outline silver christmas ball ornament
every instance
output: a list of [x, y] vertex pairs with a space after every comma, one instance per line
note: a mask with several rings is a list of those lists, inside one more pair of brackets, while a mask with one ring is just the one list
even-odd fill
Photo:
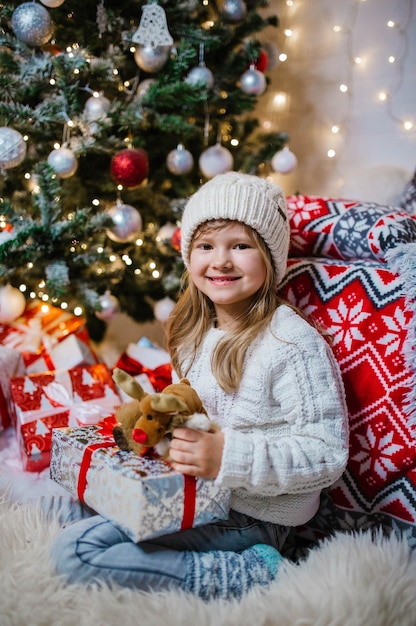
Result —
[[220, 16], [223, 20], [229, 23], [237, 23], [243, 20], [246, 16], [247, 12], [247, 8], [245, 2], [242, 0], [221, 0], [219, 4], [218, 8]]
[[156, 243], [158, 248], [161, 253], [167, 256], [176, 255], [176, 252], [172, 244], [172, 238], [177, 228], [175, 224], [168, 222], [161, 227], [158, 232], [156, 236]]
[[56, 174], [60, 178], [65, 179], [74, 175], [78, 167], [78, 162], [73, 152], [69, 148], [62, 147], [54, 150], [49, 155], [47, 161], [50, 166], [54, 169]]
[[234, 162], [232, 154], [229, 150], [218, 143], [208, 148], [200, 155], [199, 164], [200, 169], [204, 176], [208, 178], [212, 178], [218, 174], [225, 173], [232, 170]]
[[271, 164], [274, 171], [283, 174], [289, 173], [295, 169], [297, 165], [297, 159], [294, 153], [286, 146], [281, 150], [279, 151], [272, 157]]
[[118, 243], [125, 243], [133, 240], [138, 237], [142, 230], [142, 219], [140, 213], [133, 206], [124, 204], [120, 201], [117, 201], [116, 205], [110, 208], [108, 212], [113, 222], [113, 226], [107, 229], [106, 233], [109, 239]]
[[150, 87], [155, 81], [156, 80], [152, 78], [148, 78], [143, 80], [139, 83], [134, 98], [135, 101], [140, 103], [146, 95]]
[[190, 70], [185, 80], [186, 83], [192, 86], [200, 85], [207, 89], [211, 89], [214, 85], [214, 78], [213, 74], [210, 69], [204, 65], [200, 65]]
[[92, 96], [89, 98], [87, 100], [84, 107], [84, 112], [86, 117], [88, 121], [95, 121], [100, 120], [105, 118], [108, 111], [110, 107], [110, 101], [106, 97], [102, 95]]
[[244, 72], [240, 78], [240, 88], [244, 93], [258, 96], [262, 95], [265, 91], [267, 86], [267, 82], [264, 74], [253, 66]]
[[17, 131], [9, 127], [0, 127], [0, 169], [10, 169], [18, 166], [24, 159], [26, 155], [26, 143], [23, 138], [23, 136]]
[[165, 64], [170, 56], [171, 46], [154, 46], [147, 45], [145, 46], [138, 46], [134, 54], [134, 59], [139, 68], [148, 73], [159, 72]]
[[34, 2], [24, 2], [16, 7], [12, 15], [11, 24], [17, 39], [32, 47], [45, 45], [51, 38], [53, 31], [53, 26], [51, 18], [47, 9], [43, 6]]
[[181, 144], [179, 144], [176, 149], [175, 149], [168, 153], [166, 164], [168, 169], [172, 174], [177, 175], [181, 175], [188, 174], [193, 168], [194, 164], [194, 160], [192, 154]]

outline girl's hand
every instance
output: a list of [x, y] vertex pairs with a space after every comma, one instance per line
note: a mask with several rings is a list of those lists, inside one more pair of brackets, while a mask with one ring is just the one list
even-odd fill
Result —
[[169, 453], [169, 458], [173, 468], [181, 473], [206, 479], [215, 479], [219, 472], [221, 464], [224, 442], [224, 434], [219, 430], [212, 432], [207, 432], [185, 428], [176, 428], [173, 432]]

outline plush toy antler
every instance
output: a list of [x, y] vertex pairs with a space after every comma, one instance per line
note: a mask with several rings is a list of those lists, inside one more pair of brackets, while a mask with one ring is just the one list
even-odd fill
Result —
[[[142, 455], [153, 447], [159, 455], [166, 456], [168, 444], [167, 436], [177, 427], [182, 425], [208, 431], [212, 429], [213, 425], [208, 418], [207, 413], [197, 393], [191, 386], [187, 379], [181, 379], [179, 383], [169, 385], [161, 393], [147, 394], [134, 378], [119, 368], [114, 368], [113, 379], [119, 387], [134, 400], [120, 406], [116, 412], [116, 417], [119, 423], [113, 430], [114, 439], [121, 450], [131, 450]], [[166, 445], [159, 446], [163, 440]]]

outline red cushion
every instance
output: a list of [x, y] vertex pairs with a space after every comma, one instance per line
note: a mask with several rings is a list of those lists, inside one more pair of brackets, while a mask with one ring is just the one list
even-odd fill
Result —
[[[403, 348], [411, 315], [403, 293], [403, 282], [398, 275], [390, 271], [385, 263], [364, 260], [347, 262], [333, 259], [304, 258], [289, 260], [287, 276], [280, 290], [281, 295], [301, 309], [328, 331], [332, 338], [332, 348], [341, 370], [346, 390], [350, 427], [350, 459], [344, 475], [328, 492], [338, 524], [347, 511], [364, 514], [367, 521], [377, 514], [383, 514], [416, 525], [416, 441], [411, 431], [406, 397], [415, 382], [414, 374], [404, 356]], [[323, 531], [315, 519], [316, 531]]]
[[384, 206], [373, 203], [365, 203], [352, 200], [332, 199], [315, 196], [294, 195], [286, 198], [291, 230], [291, 243], [290, 256], [312, 256], [347, 260], [366, 259], [385, 261], [385, 251], [402, 243], [416, 241], [416, 215], [410, 215], [405, 210], [390, 206]]

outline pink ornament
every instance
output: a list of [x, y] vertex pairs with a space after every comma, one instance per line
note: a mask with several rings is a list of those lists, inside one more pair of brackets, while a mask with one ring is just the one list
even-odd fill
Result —
[[119, 300], [108, 291], [106, 291], [101, 297], [100, 295], [99, 301], [101, 306], [101, 310], [96, 312], [95, 314], [98, 319], [105, 321], [110, 321], [120, 310]]
[[175, 305], [174, 301], [169, 298], [170, 297], [166, 297], [161, 300], [155, 303], [154, 308], [154, 315], [156, 320], [162, 323], [167, 321]]

